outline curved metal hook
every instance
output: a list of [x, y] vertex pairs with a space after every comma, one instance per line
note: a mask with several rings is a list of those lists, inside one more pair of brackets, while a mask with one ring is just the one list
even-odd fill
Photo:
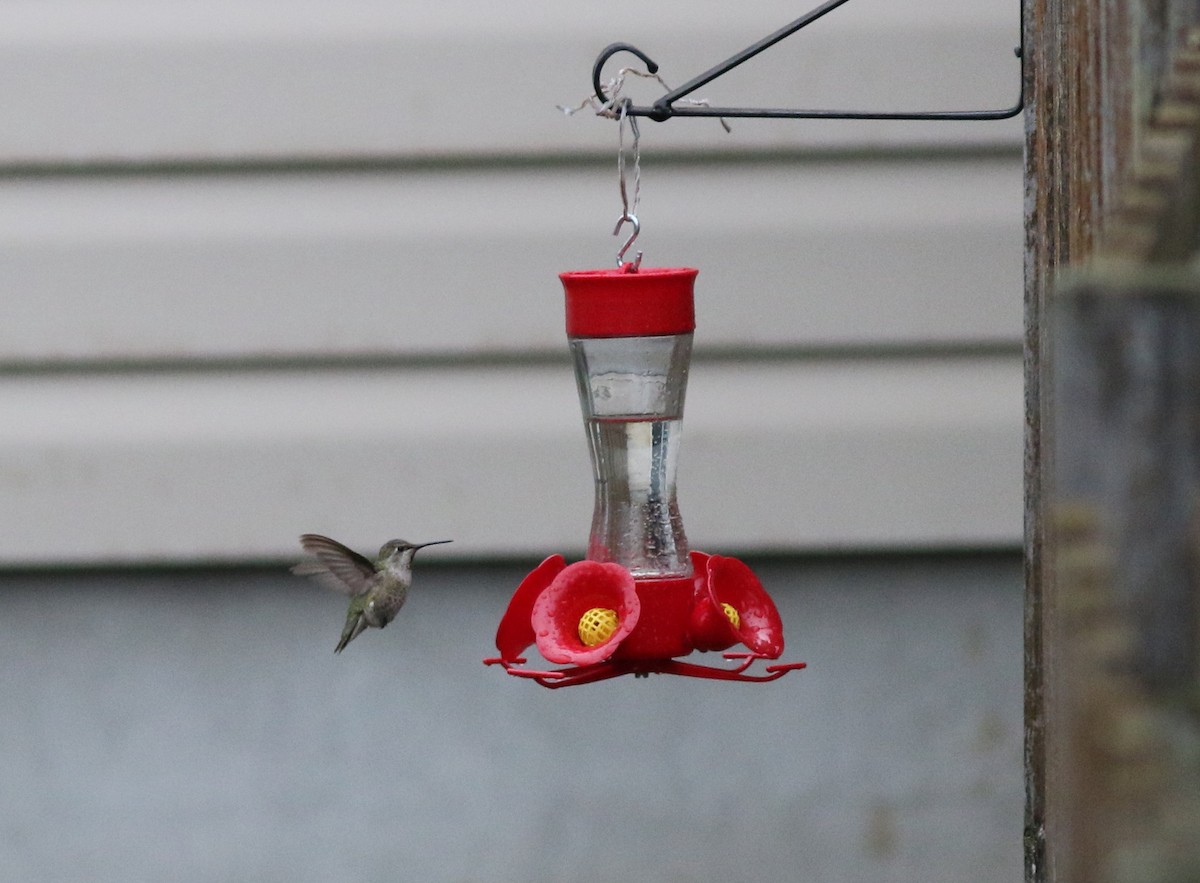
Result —
[[636, 272], [640, 266], [642, 253], [638, 252], [634, 260], [627, 264], [624, 259], [625, 255], [632, 246], [640, 233], [640, 223], [635, 215], [626, 213], [621, 216], [614, 229], [613, 236], [617, 236], [626, 220], [632, 224], [632, 233], [618, 251], [617, 256], [617, 268], [629, 268], [631, 272]]
[[605, 93], [601, 84], [601, 74], [604, 65], [612, 56], [622, 51], [627, 51], [637, 56], [646, 66], [649, 74], [656, 74], [660, 67], [643, 52], [629, 43], [621, 42], [616, 42], [611, 44], [602, 51], [595, 62], [592, 74], [592, 82], [597, 99], [603, 104], [609, 104], [610, 98]]

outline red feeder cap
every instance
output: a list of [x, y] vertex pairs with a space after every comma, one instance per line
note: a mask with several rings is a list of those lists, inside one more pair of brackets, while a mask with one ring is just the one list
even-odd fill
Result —
[[690, 268], [643, 268], [636, 272], [614, 269], [575, 271], [560, 274], [565, 293], [567, 336], [572, 337], [631, 337], [691, 333], [695, 328], [693, 286], [698, 270]]

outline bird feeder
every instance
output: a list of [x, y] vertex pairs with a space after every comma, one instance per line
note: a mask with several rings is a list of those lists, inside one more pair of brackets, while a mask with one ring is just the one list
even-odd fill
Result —
[[[675, 479], [694, 320], [693, 297], [694, 269], [641, 269], [641, 254], [627, 264], [623, 258], [638, 234], [638, 116], [661, 122], [676, 117], [916, 120], [1001, 120], [1020, 114], [1024, 104], [1024, 75], [1016, 105], [984, 110], [914, 111], [847, 111], [715, 106], [690, 94], [845, 4], [849, 0], [826, 0], [806, 14], [657, 99], [652, 106], [639, 106], [618, 94], [626, 72], [656, 78], [659, 65], [630, 43], [613, 43], [601, 52], [592, 69], [593, 95], [569, 114], [586, 106], [618, 122], [618, 174], [623, 211], [613, 235], [630, 222], [634, 232], [618, 253], [616, 269], [561, 273], [566, 297], [566, 322], [595, 479], [595, 504], [586, 560], [568, 564], [561, 554], [548, 557], [519, 584], [499, 624], [495, 643], [500, 655], [483, 661], [551, 688], [586, 683], [631, 673], [638, 677], [656, 673], [739, 681], [770, 682], [805, 663], [766, 663], [764, 673], [749, 672], [756, 660], [777, 660], [783, 652], [782, 624], [774, 603], [750, 568], [735, 558], [690, 551], [677, 505]], [[646, 66], [644, 73], [625, 67], [607, 87], [600, 81], [606, 61], [621, 51], [635, 54]], [[696, 651], [722, 651], [733, 666], [716, 667], [682, 660]], [[627, 124], [632, 132], [634, 179], [632, 202], [627, 198], [624, 131]], [[532, 644], [553, 668], [528, 666], [524, 653]]]
[[[561, 554], [548, 557], [519, 584], [499, 624], [495, 642], [500, 655], [483, 661], [551, 688], [592, 682], [631, 673], [639, 677], [654, 673], [750, 682], [772, 681], [806, 663], [770, 663], [761, 674], [748, 671], [757, 660], [778, 660], [784, 645], [781, 620], [773, 602], [750, 568], [738, 559], [690, 551], [677, 503], [676, 482], [684, 400], [694, 326], [693, 269], [640, 268], [626, 263], [615, 269], [563, 273], [567, 330], [594, 475], [595, 501], [586, 559], [569, 564]], [[721, 651], [732, 665], [712, 666], [682, 660], [695, 651]], [[533, 645], [551, 666], [528, 666], [524, 653]]]

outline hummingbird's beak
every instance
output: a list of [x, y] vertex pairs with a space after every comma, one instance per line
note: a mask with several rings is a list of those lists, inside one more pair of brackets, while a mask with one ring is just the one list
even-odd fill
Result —
[[444, 544], [452, 542], [452, 540], [442, 540], [438, 541], [432, 541], [424, 543], [419, 544], [414, 547], [414, 551], [417, 549], [423, 548], [430, 545]]

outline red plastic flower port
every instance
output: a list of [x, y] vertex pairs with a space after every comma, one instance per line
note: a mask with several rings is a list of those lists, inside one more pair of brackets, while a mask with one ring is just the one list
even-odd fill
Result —
[[635, 580], [628, 570], [618, 565], [585, 560], [573, 564], [560, 571], [533, 603], [531, 622], [539, 651], [550, 662], [582, 666], [601, 661], [611, 656], [637, 623], [641, 607], [635, 588]]
[[723, 650], [740, 642], [754, 653], [764, 658], [776, 659], [782, 654], [784, 644], [781, 619], [773, 602], [752, 570], [740, 560], [723, 556], [692, 552], [692, 560], [696, 575], [696, 599], [691, 614], [690, 631], [696, 650]]
[[566, 565], [562, 555], [552, 555], [544, 560], [539, 566], [529, 573], [517, 588], [502, 618], [497, 631], [496, 645], [501, 654], [499, 659], [505, 663], [523, 663], [522, 653], [535, 639], [531, 618], [534, 603], [540, 594]]
[[[621, 565], [587, 560], [568, 565], [560, 554], [547, 558], [520, 583], [499, 625], [495, 642], [501, 656], [484, 660], [486, 664], [501, 664], [510, 675], [529, 678], [549, 688], [592, 682], [631, 673], [640, 676], [657, 673], [717, 679], [757, 682], [774, 680], [792, 670], [804, 668], [806, 663], [769, 664], [763, 676], [746, 673], [756, 659], [777, 659], [783, 650], [782, 623], [772, 600], [748, 566], [732, 557], [691, 553], [695, 574], [691, 579], [636, 578]], [[726, 650], [741, 642], [748, 652], [725, 652], [725, 658], [739, 661], [735, 668], [718, 668], [680, 661], [693, 650]], [[527, 668], [522, 654], [533, 643], [549, 663], [567, 666], [555, 669]]]

